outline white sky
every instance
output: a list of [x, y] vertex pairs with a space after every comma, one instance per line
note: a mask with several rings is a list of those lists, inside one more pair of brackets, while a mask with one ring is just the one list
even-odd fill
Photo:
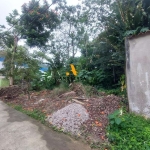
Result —
[[[25, 3], [27, 3], [31, 0], [0, 0], [0, 15], [1, 13], [0, 18], [0, 25], [7, 25], [6, 20], [6, 16], [10, 15], [8, 14], [12, 12], [12, 10], [17, 9], [20, 13], [21, 11], [21, 6]], [[66, 0], [69, 6], [70, 5], [75, 5], [81, 2], [81, 0]], [[49, 4], [51, 1], [52, 0], [48, 0]], [[42, 3], [42, 0], [41, 1]]]

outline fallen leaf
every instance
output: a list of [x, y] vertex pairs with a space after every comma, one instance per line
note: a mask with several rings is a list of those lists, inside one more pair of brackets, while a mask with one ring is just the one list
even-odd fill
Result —
[[78, 114], [78, 117], [82, 116], [80, 115], [82, 114]]
[[104, 140], [105, 139], [104, 136], [101, 136], [101, 139]]
[[101, 127], [102, 125], [102, 123], [99, 123], [98, 126]]
[[97, 121], [95, 121], [95, 124], [99, 124], [99, 122]]
[[103, 116], [105, 114], [103, 110], [101, 113]]

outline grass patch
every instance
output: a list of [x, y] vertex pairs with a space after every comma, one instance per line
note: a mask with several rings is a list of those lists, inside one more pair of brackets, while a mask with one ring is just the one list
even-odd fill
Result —
[[60, 87], [56, 87], [52, 90], [51, 94], [51, 98], [54, 98], [63, 94], [70, 91], [67, 85], [63, 83], [58, 86]]
[[5, 79], [0, 79], [0, 85], [1, 89], [3, 87], [8, 87], [9, 85], [9, 80]]
[[122, 91], [121, 90], [120, 88], [115, 88], [117, 89], [108, 89], [110, 90], [103, 89], [99, 89], [99, 92], [104, 92], [108, 95], [112, 94], [118, 96], [120, 96], [125, 95], [126, 97], [126, 90]]
[[17, 106], [13, 106], [13, 108], [23, 113], [24, 113], [33, 118], [40, 121], [42, 124], [45, 124], [45, 120], [46, 118], [45, 114], [40, 111], [35, 109], [36, 110], [30, 111], [26, 110], [21, 107], [23, 106], [15, 105]]
[[84, 85], [84, 90], [87, 97], [92, 97], [99, 96], [99, 94], [98, 90], [94, 87], [88, 85]]
[[93, 149], [106, 150], [110, 150], [110, 147], [109, 143], [105, 143], [97, 142], [95, 143], [91, 143], [90, 147]]
[[150, 150], [150, 120], [146, 120], [146, 119], [140, 116], [134, 114], [126, 113], [125, 113], [122, 115], [119, 114], [119, 111], [115, 111], [114, 113], [109, 116], [110, 122], [110, 124], [108, 128], [108, 138], [111, 144], [111, 149], [114, 150]]

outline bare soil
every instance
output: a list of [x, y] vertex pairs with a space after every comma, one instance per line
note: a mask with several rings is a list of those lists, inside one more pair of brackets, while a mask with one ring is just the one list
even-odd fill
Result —
[[[15, 86], [6, 88], [0, 90], [0, 99], [6, 103], [12, 104], [15, 105], [20, 105], [25, 109], [31, 111], [35, 109], [37, 109], [41, 111], [46, 114], [46, 117], [50, 115], [54, 112], [68, 105], [68, 104], [81, 102], [82, 104], [86, 109], [89, 114], [90, 119], [85, 122], [82, 126], [81, 131], [82, 131], [82, 135], [86, 138], [87, 141], [93, 141], [97, 142], [102, 141], [107, 141], [106, 132], [106, 128], [108, 124], [108, 115], [110, 114], [121, 107], [121, 98], [114, 95], [107, 95], [104, 93], [97, 93], [96, 91], [96, 96], [91, 97], [87, 97], [86, 98], [84, 89], [80, 90], [80, 87], [72, 87], [69, 92], [64, 93], [60, 95], [55, 95], [54, 97], [53, 91], [48, 90], [44, 90], [39, 92], [30, 92], [30, 100], [28, 100], [28, 95], [23, 92], [19, 87]], [[77, 99], [77, 102], [73, 101], [73, 99]]]

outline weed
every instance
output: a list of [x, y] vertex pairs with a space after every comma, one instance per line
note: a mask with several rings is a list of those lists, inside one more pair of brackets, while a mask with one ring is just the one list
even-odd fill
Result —
[[111, 146], [112, 150], [134, 150], [138, 149], [143, 150], [149, 150], [150, 148], [150, 128], [149, 123], [150, 125], [150, 120], [146, 120], [142, 117], [134, 114], [127, 113], [125, 112], [124, 114], [120, 115], [120, 111], [115, 111], [113, 114], [109, 115], [110, 125], [109, 123], [108, 131], [108, 135], [107, 133], [108, 138], [111, 143]]
[[61, 132], [61, 133], [65, 131], [61, 128], [55, 127], [57, 126], [51, 126], [54, 131]]
[[126, 98], [126, 91], [125, 90], [123, 91], [120, 90], [120, 88], [115, 88], [117, 89], [108, 89], [110, 90], [103, 89], [99, 89], [99, 92], [104, 92], [109, 95], [112, 94], [119, 96], [125, 96]]
[[94, 97], [97, 96], [95, 97], [99, 96], [99, 93], [97, 89], [91, 86], [84, 85], [84, 88], [86, 96], [90, 97]]
[[125, 118], [123, 117], [122, 116], [122, 111], [123, 111], [121, 108], [120, 110], [116, 110], [114, 113], [109, 115], [108, 117], [110, 121], [110, 124], [114, 126], [117, 126], [115, 125], [119, 126], [124, 120], [125, 122]]
[[17, 106], [13, 106], [13, 108], [28, 115], [29, 116], [37, 120], [39, 120], [43, 125], [45, 122], [45, 118], [46, 118], [44, 113], [41, 112], [41, 111], [34, 109], [36, 110], [30, 111], [26, 110], [21, 107], [23, 106], [15, 105]]
[[57, 97], [69, 91], [69, 85], [67, 83], [63, 82], [57, 87], [55, 87], [51, 93], [51, 97], [54, 97], [52, 98]]
[[109, 143], [105, 143], [97, 142], [96, 143], [94, 142], [92, 143], [91, 143], [90, 147], [93, 149], [108, 150], [110, 150], [111, 147], [110, 147]]
[[74, 135], [69, 132], [64, 131], [64, 129], [63, 128], [59, 128], [50, 124], [49, 123], [49, 127], [50, 127], [55, 131], [61, 133], [63, 133], [73, 138], [73, 139], [78, 140], [80, 139], [80, 136], [76, 135]]

